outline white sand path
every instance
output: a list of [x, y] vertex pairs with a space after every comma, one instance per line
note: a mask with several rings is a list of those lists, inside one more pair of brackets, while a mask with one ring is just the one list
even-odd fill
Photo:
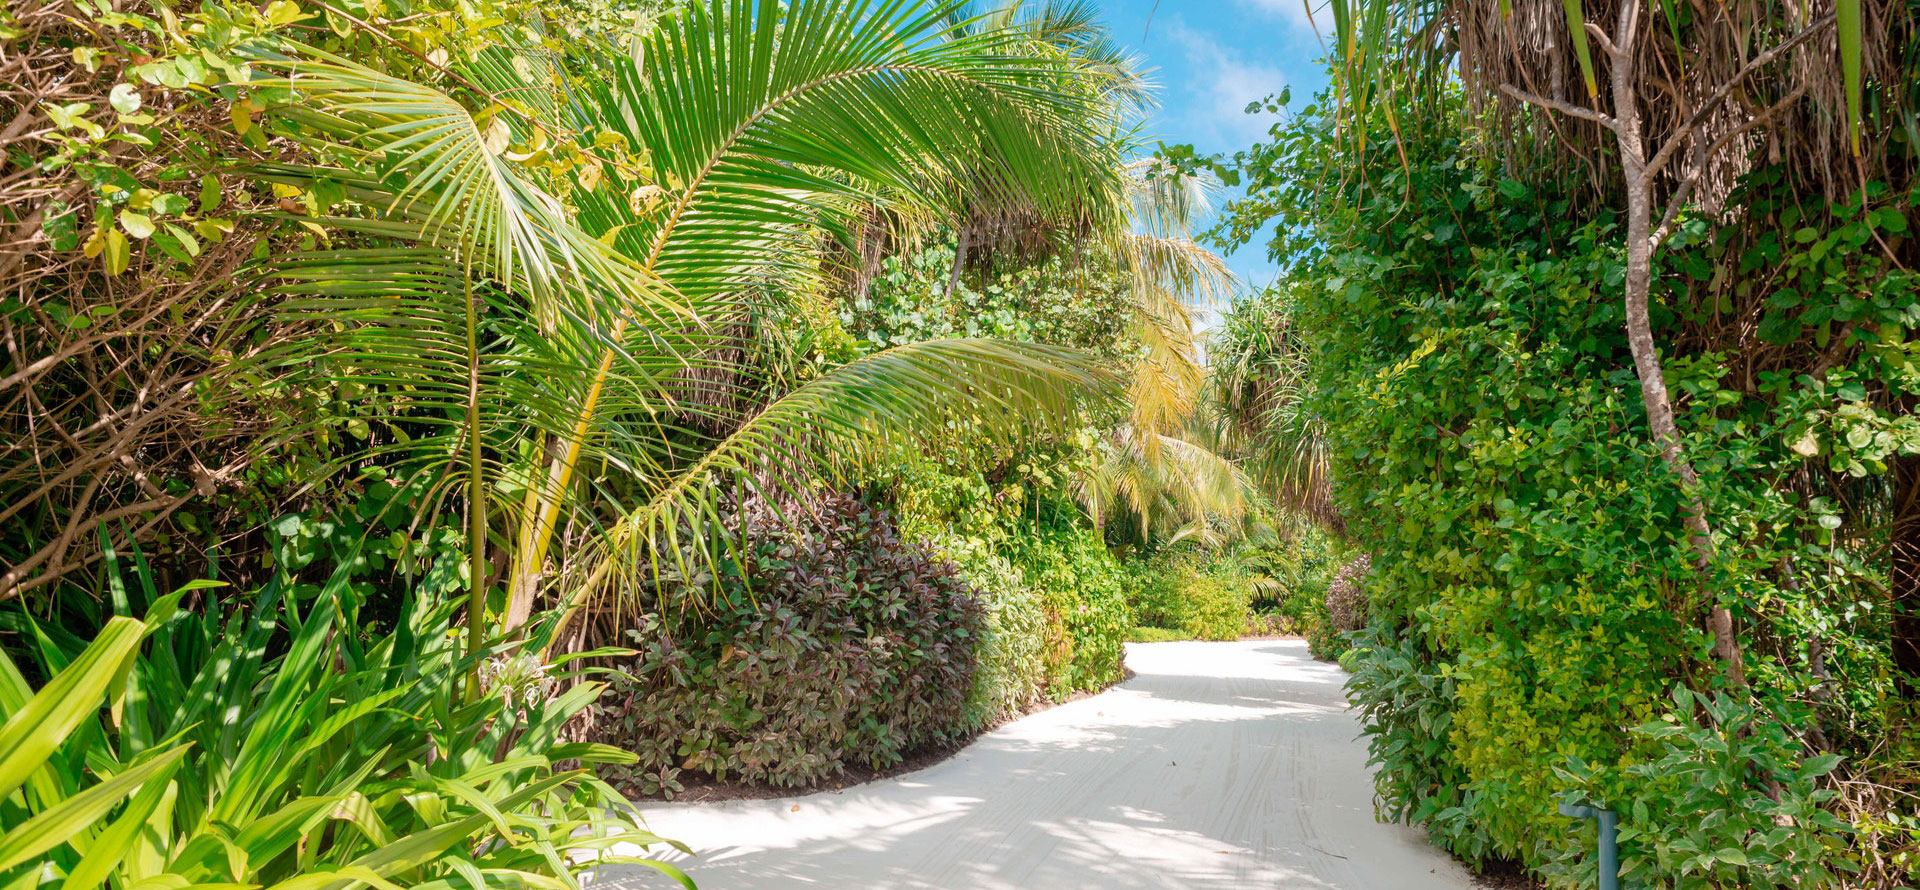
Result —
[[[1107, 692], [1027, 717], [983, 736], [953, 758], [921, 771], [849, 789], [789, 799], [649, 806], [649, 828], [689, 844], [697, 857], [670, 856], [705, 890], [936, 888], [943, 890], [1125, 890], [1132, 888], [1317, 888], [1363, 890], [1472, 887], [1470, 876], [1413, 830], [1375, 822], [1359, 724], [1343, 703], [1339, 668], [1313, 661], [1299, 641], [1131, 644], [1127, 662], [1138, 676]], [[657, 873], [621, 869], [605, 875], [589, 890], [636, 890], [669, 886]]]

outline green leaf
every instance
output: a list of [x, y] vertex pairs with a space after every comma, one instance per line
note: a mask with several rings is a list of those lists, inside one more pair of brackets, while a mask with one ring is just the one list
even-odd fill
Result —
[[1837, 34], [1852, 153], [1857, 157], [1861, 154], [1862, 97], [1863, 84], [1862, 75], [1863, 14], [1861, 0], [1836, 0]]
[[67, 207], [64, 203], [56, 202], [49, 206], [43, 228], [53, 249], [64, 252], [76, 249], [79, 245], [77, 230], [78, 212], [77, 208]]
[[60, 890], [93, 890], [107, 885], [107, 878], [114, 868], [136, 851], [142, 830], [148, 828], [148, 820], [156, 814], [169, 792], [170, 768], [167, 775], [154, 776], [142, 784], [138, 792], [118, 817], [91, 840], [83, 858], [68, 875]]
[[188, 255], [196, 258], [200, 255], [202, 248], [198, 240], [190, 233], [181, 227], [172, 223], [166, 223], [165, 228], [167, 232], [177, 239]]
[[136, 88], [132, 84], [123, 82], [114, 86], [110, 92], [109, 103], [119, 114], [132, 114], [138, 111], [142, 103], [141, 98]]
[[146, 239], [154, 233], [155, 226], [151, 219], [146, 215], [129, 210], [121, 210], [118, 217], [120, 225], [129, 235], [136, 239]]
[[122, 664], [136, 652], [145, 626], [133, 618], [119, 617], [112, 618], [83, 652], [50, 680], [22, 709], [10, 716], [0, 731], [0, 800], [11, 794], [56, 751], [74, 729], [98, 712], [105, 692]]
[[265, 14], [268, 24], [277, 27], [288, 25], [309, 17], [301, 12], [298, 5], [290, 0], [273, 0], [265, 7]]
[[1580, 0], [1562, 0], [1570, 36], [1574, 46], [1588, 93], [1589, 98], [1596, 97], [1598, 93], [1597, 82], [1585, 27], [1584, 11]]
[[116, 276], [124, 272], [130, 264], [130, 242], [118, 229], [108, 229], [103, 236], [103, 250], [101, 254], [103, 264], [108, 275]]
[[1816, 777], [1823, 776], [1833, 771], [1844, 760], [1840, 754], [1826, 753], [1809, 759], [1803, 764], [1802, 775], [1808, 777]]
[[223, 195], [219, 180], [214, 176], [210, 174], [201, 176], [198, 209], [203, 214], [212, 212], [222, 203]]
[[154, 213], [164, 216], [172, 216], [184, 213], [189, 206], [189, 199], [183, 196], [169, 193], [161, 193], [154, 196], [151, 200], [151, 208]]
[[188, 749], [184, 745], [170, 750], [144, 764], [121, 772], [96, 785], [79, 792], [25, 821], [0, 838], [0, 871], [4, 871], [46, 852], [91, 828], [124, 798], [151, 780], [164, 786], [166, 778]]

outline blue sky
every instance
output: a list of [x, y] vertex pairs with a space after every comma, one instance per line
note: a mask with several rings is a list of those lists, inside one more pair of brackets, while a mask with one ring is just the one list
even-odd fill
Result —
[[[1107, 24], [1116, 38], [1144, 59], [1158, 87], [1159, 109], [1145, 127], [1150, 139], [1193, 144], [1202, 153], [1237, 151], [1265, 138], [1272, 116], [1244, 114], [1245, 105], [1291, 85], [1294, 107], [1299, 107], [1327, 83], [1324, 69], [1318, 61], [1325, 54], [1300, 0], [1162, 0], [1156, 5], [1155, 0], [1099, 0]], [[1261, 238], [1228, 258], [1235, 272], [1255, 287], [1266, 284], [1277, 274]], [[1322, 21], [1321, 31], [1330, 30], [1330, 22]]]

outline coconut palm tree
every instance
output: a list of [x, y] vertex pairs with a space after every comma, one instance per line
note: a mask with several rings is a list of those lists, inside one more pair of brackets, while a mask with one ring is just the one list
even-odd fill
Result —
[[[564, 520], [593, 531], [588, 586], [601, 587], [650, 553], [681, 553], [681, 529], [714, 527], [723, 498], [742, 489], [777, 498], [893, 442], [923, 434], [959, 416], [1011, 437], [1065, 426], [1078, 399], [1116, 389], [1116, 377], [1091, 356], [1060, 348], [971, 340], [925, 343], [888, 350], [830, 372], [734, 423], [708, 425], [716, 395], [752, 372], [734, 325], [768, 280], [803, 281], [819, 275], [819, 238], [849, 239], [874, 201], [951, 217], [959, 195], [989, 194], [1048, 212], [1093, 205], [1117, 191], [1105, 109], [1082, 67], [1030, 51], [1026, 32], [1007, 27], [952, 28], [953, 3], [886, 0], [713, 0], [672, 11], [642, 30], [629, 52], [587, 47], [588, 64], [533, 47], [452, 60], [431, 83], [409, 82], [296, 46], [277, 61], [297, 102], [278, 111], [317, 162], [262, 170], [265, 179], [325, 193], [337, 210], [311, 221], [350, 240], [274, 261], [268, 271], [321, 340], [311, 373], [360, 386], [394, 424], [439, 429], [394, 447], [460, 481], [468, 506], [474, 623], [484, 614], [487, 540], [510, 556], [506, 624], [522, 622], [555, 574], [554, 547]], [[718, 560], [719, 541], [695, 549]]]

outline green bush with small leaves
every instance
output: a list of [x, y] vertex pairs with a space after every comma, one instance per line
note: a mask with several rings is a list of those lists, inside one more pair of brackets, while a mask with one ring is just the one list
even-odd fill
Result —
[[1011, 561], [1040, 593], [1048, 625], [1048, 693], [1057, 700], [1077, 692], [1096, 691], [1122, 679], [1125, 637], [1134, 622], [1124, 594], [1127, 571], [1108, 550], [1102, 536], [1097, 531], [1067, 520], [1029, 523], [1008, 540]]
[[957, 566], [961, 577], [975, 590], [984, 611], [984, 620], [976, 641], [978, 662], [961, 721], [967, 729], [983, 729], [1019, 715], [1043, 700], [1048, 687], [1046, 669], [1048, 625], [1042, 596], [1013, 564], [977, 538], [965, 538], [948, 533], [931, 538], [928, 543], [934, 550]]
[[[1914, 599], [1897, 563], [1913, 504], [1920, 432], [1910, 408], [1920, 389], [1911, 330], [1920, 325], [1920, 278], [1888, 252], [1907, 249], [1920, 189], [1871, 181], [1834, 198], [1812, 193], [1785, 167], [1756, 164], [1724, 199], [1727, 216], [1679, 214], [1653, 268], [1651, 323], [1697, 486], [1671, 470], [1650, 430], [1621, 306], [1625, 232], [1583, 173], [1489, 155], [1479, 113], [1449, 90], [1393, 127], [1380, 117], [1345, 122], [1366, 129], [1364, 149], [1349, 144], [1329, 97], [1293, 111], [1267, 142], [1237, 158], [1251, 193], [1227, 212], [1229, 236], [1247, 238], [1277, 215], [1289, 219], [1269, 246], [1285, 273], [1265, 300], [1270, 330], [1311, 343], [1311, 361], [1290, 396], [1321, 438], [1342, 533], [1373, 561], [1361, 587], [1333, 584], [1322, 625], [1309, 633], [1316, 653], [1342, 655], [1371, 748], [1380, 809], [1473, 863], [1519, 862], [1558, 888], [1592, 887], [1592, 840], [1557, 812], [1557, 802], [1576, 791], [1620, 812], [1629, 887], [1901, 887], [1915, 876], [1899, 814], [1912, 810], [1914, 674], [1902, 680], [1899, 612]], [[1718, 606], [1731, 613], [1744, 658], [1744, 683], [1733, 683], [1703, 620]], [[1703, 567], [1684, 520], [1697, 497], [1715, 530], [1712, 557]]]
[[1187, 639], [1222, 641], [1236, 640], [1253, 624], [1252, 585], [1247, 577], [1208, 554], [1183, 553], [1133, 566], [1128, 596], [1135, 618], [1142, 626], [1175, 630]]

